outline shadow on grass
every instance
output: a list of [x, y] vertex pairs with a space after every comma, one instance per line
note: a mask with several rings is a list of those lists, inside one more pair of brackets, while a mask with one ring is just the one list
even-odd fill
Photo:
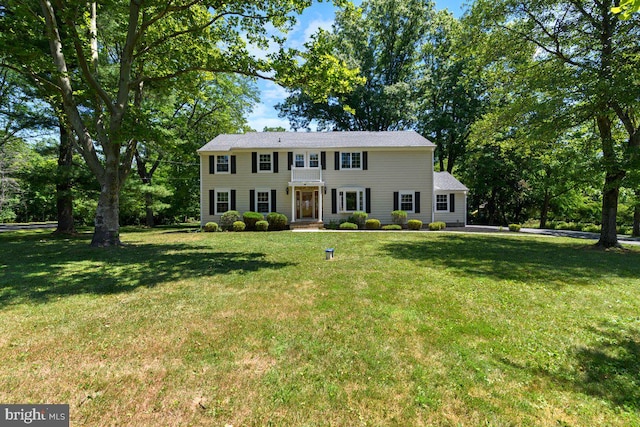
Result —
[[210, 277], [213, 285], [216, 276], [227, 274], [244, 274], [264, 269], [278, 269], [293, 265], [289, 263], [268, 261], [263, 253], [235, 251], [231, 252], [217, 251], [213, 248], [179, 243], [155, 244], [134, 244], [123, 247], [105, 248], [89, 248], [90, 234], [71, 238], [59, 238], [47, 234], [3, 236], [0, 240], [0, 247], [5, 254], [0, 260], [0, 308], [14, 303], [30, 301], [43, 303], [59, 297], [88, 293], [95, 294], [112, 294], [132, 291], [139, 287], [152, 287], [166, 282], [199, 277]]
[[606, 401], [611, 405], [630, 411], [640, 411], [640, 331], [633, 328], [625, 328], [619, 325], [611, 324], [604, 324], [597, 328], [591, 328], [591, 332], [595, 334], [595, 341], [591, 346], [574, 348], [571, 359], [575, 361], [569, 369], [546, 369], [538, 367], [526, 367], [502, 358], [501, 362], [513, 368], [530, 371], [533, 375], [546, 378], [565, 390], [581, 393]]
[[461, 236], [451, 233], [437, 236], [421, 241], [395, 242], [384, 245], [383, 250], [385, 254], [394, 258], [427, 263], [433, 266], [456, 270], [465, 276], [486, 277], [502, 280], [525, 281], [536, 281], [559, 286], [569, 284], [573, 285], [604, 284], [601, 279], [616, 277], [637, 279], [640, 275], [640, 253], [634, 251], [606, 252], [593, 249], [590, 245], [569, 244], [548, 239], [518, 238], [497, 235], [481, 236], [466, 234]]

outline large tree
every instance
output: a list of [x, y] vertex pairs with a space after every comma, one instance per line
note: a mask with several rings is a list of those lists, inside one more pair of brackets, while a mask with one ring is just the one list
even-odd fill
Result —
[[[549, 97], [540, 102], [562, 102], [564, 118], [571, 118], [569, 125], [574, 126], [586, 121], [593, 123], [600, 140], [601, 169], [605, 177], [602, 206], [602, 228], [598, 246], [606, 248], [618, 245], [616, 224], [619, 190], [628, 171], [637, 166], [640, 143], [640, 93], [631, 89], [640, 77], [640, 58], [637, 41], [640, 36], [640, 18], [636, 15], [627, 20], [622, 20], [611, 12], [614, 1], [547, 0], [534, 2], [510, 0], [495, 1], [479, 0], [474, 4], [473, 12], [496, 36], [502, 45], [520, 46], [528, 45], [535, 63], [540, 64], [540, 74], [528, 83], [527, 90], [544, 93]], [[510, 73], [531, 73], [531, 63], [515, 61], [506, 70]]]
[[287, 117], [293, 129], [308, 128], [311, 122], [315, 121], [320, 129], [381, 131], [411, 129], [415, 123], [416, 102], [420, 72], [418, 65], [420, 49], [425, 37], [428, 24], [434, 13], [432, 2], [423, 0], [365, 0], [359, 9], [350, 3], [336, 14], [336, 20], [331, 34], [321, 33], [331, 44], [335, 55], [358, 67], [364, 84], [349, 93], [334, 91], [328, 100], [317, 100], [302, 87], [295, 88], [283, 104], [278, 105], [281, 117]]
[[[8, 0], [0, 11], [3, 21], [0, 42], [7, 50], [2, 65], [31, 77], [43, 87], [62, 98], [65, 118], [76, 135], [78, 150], [99, 182], [101, 190], [96, 213], [93, 246], [119, 245], [119, 193], [129, 173], [139, 140], [131, 131], [136, 127], [138, 110], [135, 94], [147, 84], [170, 84], [179, 76], [194, 72], [231, 73], [274, 78], [290, 85], [298, 80], [309, 81], [319, 74], [332, 74], [333, 80], [347, 86], [353, 74], [338, 61], [311, 52], [302, 56], [305, 61], [301, 66], [296, 62], [297, 52], [280, 51], [264, 60], [250, 55], [246, 39], [258, 47], [265, 47], [268, 41], [267, 29], [270, 25], [285, 32], [292, 25], [294, 13], [298, 13], [311, 3], [307, 0], [266, 0], [262, 2], [238, 1], [227, 2], [136, 0], [101, 3], [72, 0], [65, 1], [53, 0], [26, 1]], [[49, 56], [38, 55], [44, 42], [49, 48]], [[315, 95], [321, 97], [324, 88], [317, 84]]]
[[420, 91], [418, 103], [418, 117], [417, 128], [419, 132], [433, 141], [436, 145], [435, 156], [441, 170], [452, 172], [457, 161], [464, 158], [471, 127], [484, 111], [487, 98], [485, 85], [481, 75], [479, 63], [476, 59], [476, 44], [469, 25], [463, 20], [457, 19], [447, 10], [438, 12], [429, 27], [427, 41], [421, 46], [421, 65], [423, 70], [419, 83]]

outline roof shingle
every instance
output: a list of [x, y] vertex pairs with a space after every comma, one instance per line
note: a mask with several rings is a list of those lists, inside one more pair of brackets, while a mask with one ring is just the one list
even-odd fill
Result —
[[376, 132], [352, 131], [348, 132], [253, 132], [242, 134], [221, 134], [203, 146], [197, 152], [224, 151], [250, 149], [293, 149], [316, 148], [395, 148], [418, 147], [436, 147], [431, 142], [414, 131], [398, 131]]

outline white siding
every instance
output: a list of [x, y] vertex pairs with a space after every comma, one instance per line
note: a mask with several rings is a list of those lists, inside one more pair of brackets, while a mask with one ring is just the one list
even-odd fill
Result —
[[[437, 197], [438, 194], [446, 194], [450, 199], [451, 194], [455, 194], [454, 212], [450, 212], [450, 210], [444, 211], [434, 211], [434, 221], [439, 221], [444, 222], [449, 226], [466, 226], [466, 193], [458, 191], [436, 191], [434, 197]], [[450, 205], [450, 200], [448, 199], [449, 207]]]
[[[335, 170], [334, 159], [336, 149], [319, 151], [326, 151], [326, 169], [321, 172], [327, 189], [323, 195], [323, 219], [325, 223], [346, 219], [350, 214], [332, 214], [332, 189], [343, 187], [371, 188], [371, 212], [368, 217], [378, 219], [384, 224], [391, 223], [391, 212], [394, 206], [393, 200], [394, 192], [405, 191], [420, 192], [420, 213], [409, 213], [409, 219], [420, 219], [426, 224], [431, 221], [433, 206], [433, 147], [424, 148], [370, 149], [362, 149], [368, 153], [368, 170]], [[209, 214], [209, 191], [217, 188], [232, 189], [236, 191], [236, 210], [242, 213], [250, 209], [250, 190], [257, 188], [267, 188], [276, 190], [277, 211], [286, 215], [291, 222], [292, 194], [285, 194], [291, 177], [291, 171], [287, 169], [287, 151], [278, 151], [278, 173], [252, 173], [252, 151], [239, 151], [237, 152], [205, 152], [200, 154], [201, 170], [201, 181], [202, 224], [211, 221], [219, 222], [221, 216]], [[236, 155], [236, 174], [209, 174], [209, 155]], [[351, 149], [347, 151], [359, 151]]]

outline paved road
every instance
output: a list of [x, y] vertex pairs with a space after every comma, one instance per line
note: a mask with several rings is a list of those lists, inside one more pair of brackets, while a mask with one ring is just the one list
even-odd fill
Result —
[[[550, 236], [559, 237], [566, 237], [598, 241], [599, 237], [599, 233], [595, 233], [567, 230], [555, 230], [528, 228], [521, 228], [520, 232], [525, 233]], [[501, 231], [505, 232], [509, 232], [508, 227], [489, 226], [481, 225], [469, 225], [459, 231], [493, 232], [497, 232]], [[625, 235], [618, 235], [618, 240], [621, 244], [640, 245], [640, 238], [635, 238]], [[455, 231], [455, 228], [449, 228], [450, 231]]]
[[58, 226], [56, 222], [45, 222], [41, 223], [16, 224], [0, 224], [0, 232], [13, 231], [19, 230], [38, 229], [54, 229]]

